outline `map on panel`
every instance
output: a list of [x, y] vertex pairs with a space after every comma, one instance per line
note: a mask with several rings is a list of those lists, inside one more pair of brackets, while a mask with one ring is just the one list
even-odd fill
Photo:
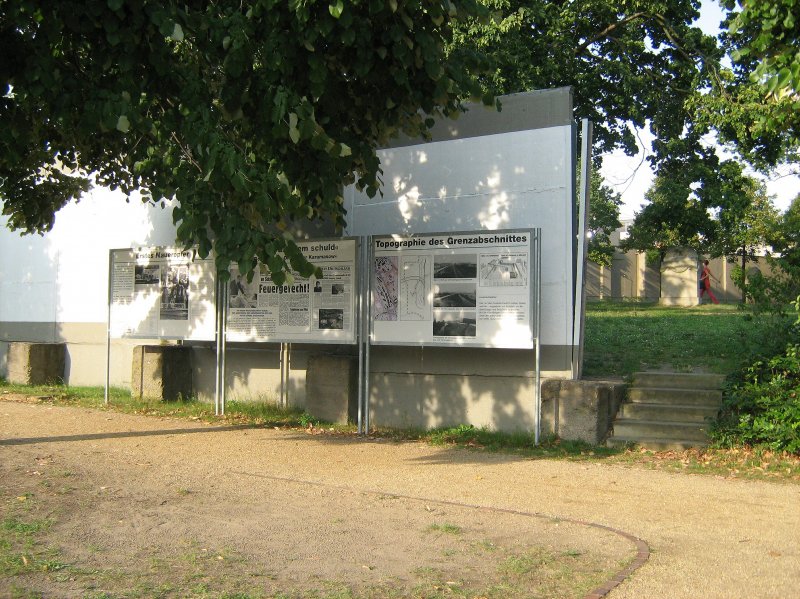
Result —
[[376, 257], [374, 263], [373, 319], [379, 321], [398, 321], [397, 311], [398, 301], [398, 256], [388, 256], [386, 257]]
[[400, 306], [399, 320], [416, 321], [430, 320], [431, 311], [428, 299], [429, 291], [427, 272], [429, 261], [428, 257], [402, 257], [402, 273], [400, 283], [401, 296], [403, 300]]

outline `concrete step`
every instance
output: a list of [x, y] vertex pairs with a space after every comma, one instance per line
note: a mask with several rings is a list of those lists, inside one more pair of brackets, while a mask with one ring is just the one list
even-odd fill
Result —
[[614, 423], [613, 438], [619, 438], [631, 440], [645, 439], [694, 441], [702, 444], [708, 442], [707, 430], [711, 424], [705, 423], [681, 422], [617, 418]]
[[705, 423], [716, 418], [719, 408], [715, 406], [693, 405], [666, 405], [658, 403], [626, 403], [621, 405], [617, 417], [632, 420]]
[[718, 389], [698, 389], [674, 388], [644, 387], [629, 387], [626, 401], [634, 403], [657, 403], [667, 405], [690, 405], [714, 407], [721, 405], [722, 399], [722, 391]]
[[607, 439], [607, 447], [624, 447], [630, 445], [634, 445], [655, 451], [682, 451], [693, 448], [706, 446], [706, 443], [701, 442], [694, 440], [672, 440], [645, 438], [628, 439], [616, 436]]
[[634, 374], [633, 378], [632, 387], [680, 388], [683, 389], [721, 389], [725, 379], [724, 375], [701, 373], [679, 373], [657, 372], [639, 372]]

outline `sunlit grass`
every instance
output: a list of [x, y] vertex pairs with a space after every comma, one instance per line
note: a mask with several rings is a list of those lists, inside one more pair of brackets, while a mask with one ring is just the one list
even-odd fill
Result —
[[727, 375], [741, 368], [754, 353], [768, 348], [778, 324], [776, 316], [754, 316], [748, 309], [732, 304], [709, 305], [690, 307], [666, 306], [650, 303], [628, 302], [597, 302], [587, 304], [585, 331], [584, 375], [588, 377], [601, 377], [628, 376], [637, 371], [667, 367], [680, 371], [703, 370]]

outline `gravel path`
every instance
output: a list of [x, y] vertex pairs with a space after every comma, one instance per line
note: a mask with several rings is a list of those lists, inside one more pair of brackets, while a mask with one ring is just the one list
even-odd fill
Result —
[[[225, 427], [45, 405], [4, 402], [0, 404], [0, 462], [4, 476], [31, 474], [23, 464], [66, 466], [91, 479], [87, 487], [94, 511], [89, 521], [64, 525], [63, 538], [76, 543], [88, 534], [97, 546], [117, 550], [125, 547], [131, 556], [144, 558], [152, 544], [168, 545], [189, 537], [198, 539], [198, 552], [207, 550], [209, 534], [218, 541], [212, 553], [248, 537], [244, 552], [280, 556], [280, 575], [302, 588], [310, 575], [315, 581], [343, 577], [368, 585], [395, 584], [420, 563], [438, 563], [449, 539], [422, 534], [438, 523], [457, 522], [480, 538], [494, 538], [499, 544], [523, 537], [551, 547], [585, 553], [595, 566], [613, 572], [637, 555], [632, 541], [598, 528], [574, 524], [580, 520], [620, 530], [646, 541], [651, 553], [647, 562], [607, 596], [612, 598], [793, 597], [800, 595], [800, 486], [651, 471], [636, 467], [524, 459], [511, 456], [430, 447], [424, 444], [352, 439], [282, 430]], [[474, 559], [464, 557], [440, 568], [475, 568]], [[136, 518], [123, 510], [132, 500], [141, 507]], [[522, 518], [509, 512], [539, 514], [548, 518]], [[507, 514], [458, 505], [505, 509]], [[290, 526], [290, 536], [279, 533]]]

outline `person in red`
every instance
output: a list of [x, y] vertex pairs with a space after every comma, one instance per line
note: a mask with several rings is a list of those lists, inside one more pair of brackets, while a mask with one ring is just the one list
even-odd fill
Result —
[[718, 282], [720, 281], [715, 277], [713, 275], [709, 267], [709, 261], [705, 260], [703, 263], [703, 267], [700, 282], [700, 302], [702, 304], [703, 296], [706, 292], [714, 304], [719, 304], [719, 302], [711, 290], [710, 283], [711, 278], [713, 278]]

